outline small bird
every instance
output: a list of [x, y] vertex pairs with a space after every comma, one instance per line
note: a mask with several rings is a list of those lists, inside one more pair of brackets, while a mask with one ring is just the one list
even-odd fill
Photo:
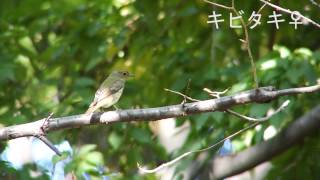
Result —
[[128, 78], [134, 76], [127, 71], [113, 71], [101, 85], [97, 91], [96, 91], [94, 100], [93, 101], [86, 112], [86, 114], [91, 113], [102, 107], [107, 108], [117, 103], [121, 96], [125, 85], [125, 82]]

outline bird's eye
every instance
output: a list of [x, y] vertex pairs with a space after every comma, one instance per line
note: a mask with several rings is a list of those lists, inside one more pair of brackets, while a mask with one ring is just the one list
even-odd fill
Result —
[[123, 75], [127, 75], [127, 72], [123, 72]]

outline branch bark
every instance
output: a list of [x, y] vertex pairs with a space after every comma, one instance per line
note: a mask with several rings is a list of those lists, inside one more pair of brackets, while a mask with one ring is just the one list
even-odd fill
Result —
[[320, 104], [309, 113], [300, 118], [294, 122], [276, 136], [269, 140], [256, 145], [236, 154], [227, 156], [219, 157], [214, 158], [211, 164], [211, 170], [210, 175], [215, 179], [220, 179], [241, 173], [263, 162], [268, 160], [281, 153], [292, 146], [298, 143], [304, 138], [309, 135], [318, 131], [320, 127]]
[[219, 111], [223, 111], [231, 107], [249, 103], [265, 103], [276, 99], [282, 96], [299, 94], [304, 93], [310, 93], [320, 91], [320, 85], [315, 85], [315, 86], [295, 88], [280, 90], [276, 90], [272, 87], [264, 87], [238, 93], [234, 95], [222, 97], [218, 99], [210, 99], [197, 102], [174, 105], [155, 108], [122, 110], [116, 111], [98, 112], [91, 114], [83, 114], [50, 119], [44, 126], [43, 122], [46, 118], [29, 123], [11, 126], [0, 129], [0, 140], [7, 140], [21, 137], [41, 135], [39, 129], [44, 129], [47, 133], [54, 131], [71, 128], [75, 128], [95, 124], [105, 124], [134, 121], [153, 121], [173, 117], [180, 117], [200, 113]]

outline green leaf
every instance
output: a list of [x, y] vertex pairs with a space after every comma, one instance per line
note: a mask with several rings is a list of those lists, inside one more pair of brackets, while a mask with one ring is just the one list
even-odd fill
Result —
[[70, 153], [66, 152], [62, 152], [62, 156], [58, 156], [58, 155], [53, 156], [52, 160], [53, 164], [55, 164], [60, 161], [64, 160], [70, 156]]
[[30, 37], [26, 36], [24, 37], [19, 40], [19, 44], [33, 54], [36, 54], [36, 50], [33, 45], [32, 40], [31, 41]]
[[291, 53], [289, 49], [287, 47], [283, 46], [275, 45], [273, 49], [276, 51], [278, 51], [280, 54], [280, 56], [282, 59], [287, 58], [291, 55]]
[[210, 116], [210, 114], [208, 113], [207, 113], [200, 115], [195, 121], [196, 129], [199, 130], [205, 125], [208, 120]]
[[103, 61], [103, 58], [100, 56], [90, 59], [89, 63], [88, 64], [85, 69], [86, 73], [87, 72], [91, 70], [96, 67], [99, 63]]
[[119, 148], [123, 141], [123, 137], [114, 132], [113, 132], [109, 135], [108, 139], [108, 143], [109, 142], [113, 149], [117, 150]]
[[267, 112], [270, 107], [269, 105], [265, 104], [255, 104], [255, 105], [251, 107], [250, 112], [250, 116], [255, 117], [259, 117], [257, 118], [263, 117], [265, 116]]
[[15, 66], [11, 64], [7, 64], [5, 63], [1, 65], [0, 68], [0, 83], [4, 81], [11, 80], [15, 80], [14, 67]]
[[92, 172], [96, 171], [96, 165], [91, 164], [85, 161], [80, 161], [82, 162], [79, 162], [78, 168], [80, 172], [80, 173], [87, 172]]
[[312, 57], [312, 53], [313, 54], [311, 50], [307, 48], [301, 48], [297, 49], [293, 52], [297, 55], [301, 55], [303, 57], [308, 58]]
[[88, 153], [85, 157], [85, 160], [89, 163], [96, 165], [102, 165], [104, 164], [103, 155], [101, 152], [96, 151]]
[[82, 146], [79, 151], [78, 154], [80, 157], [85, 155], [94, 150], [94, 148], [95, 150], [97, 145], [93, 144], [88, 144], [83, 146]]
[[264, 71], [275, 68], [277, 66], [277, 62], [276, 59], [272, 59], [268, 60], [262, 63], [260, 67], [260, 70]]
[[139, 128], [133, 128], [130, 132], [133, 138], [139, 142], [142, 143], [151, 143], [151, 138], [149, 137], [151, 137], [150, 133], [146, 130], [141, 128], [137, 129]]
[[76, 82], [75, 80], [75, 86], [77, 87], [81, 87], [79, 88], [83, 87], [86, 87], [91, 86], [95, 84], [95, 81], [93, 79], [85, 77], [79, 77], [81, 78], [77, 78]]
[[298, 84], [299, 80], [299, 78], [300, 78], [302, 74], [301, 75], [302, 71], [299, 69], [301, 68], [291, 67], [290, 70], [289, 68], [285, 74], [287, 78], [288, 78], [290, 82], [294, 84]]
[[248, 85], [247, 83], [243, 82], [236, 84], [231, 88], [229, 92], [230, 94], [234, 94], [234, 93], [242, 91], [246, 89]]

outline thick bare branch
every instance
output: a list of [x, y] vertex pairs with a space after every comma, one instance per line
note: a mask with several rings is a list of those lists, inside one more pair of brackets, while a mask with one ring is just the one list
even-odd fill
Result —
[[271, 139], [267, 141], [261, 143], [247, 149], [239, 153], [235, 154], [229, 156], [217, 157], [212, 161], [211, 172], [210, 174], [216, 179], [220, 179], [234, 175], [240, 173], [249, 169], [265, 161], [269, 160], [275, 156], [285, 151], [285, 150], [298, 143], [305, 137], [319, 131], [320, 125], [320, 106], [317, 106], [309, 113], [300, 118], [294, 122], [287, 128], [282, 131], [277, 135]]
[[202, 101], [154, 108], [136, 109], [102, 112], [98, 112], [91, 114], [83, 114], [49, 119], [51, 120], [47, 122], [45, 127], [42, 127], [45, 120], [45, 118], [34, 122], [24, 124], [11, 126], [0, 129], [0, 140], [6, 140], [29, 136], [41, 135], [39, 132], [39, 128], [44, 128], [45, 132], [49, 133], [49, 132], [63, 129], [74, 128], [95, 124], [104, 124], [124, 122], [135, 121], [153, 121], [173, 117], [180, 117], [188, 115], [209, 112], [222, 111], [234, 106], [250, 103], [265, 103], [276, 99], [281, 96], [315, 92], [320, 90], [320, 85], [314, 85], [316, 86], [279, 90], [275, 90], [271, 87], [265, 87], [242, 92], [231, 96], [227, 96], [216, 99], [204, 100]]

